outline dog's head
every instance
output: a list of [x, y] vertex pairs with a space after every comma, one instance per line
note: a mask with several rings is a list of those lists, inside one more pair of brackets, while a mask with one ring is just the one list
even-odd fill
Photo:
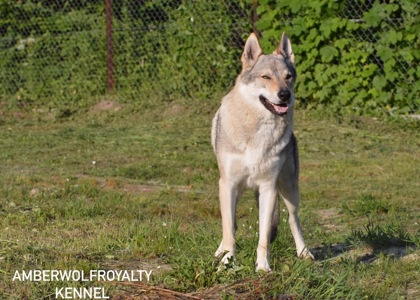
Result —
[[242, 71], [237, 82], [241, 92], [247, 100], [252, 102], [252, 105], [257, 105], [262, 106], [274, 115], [283, 116], [294, 107], [294, 85], [296, 78], [296, 70], [294, 64], [294, 56], [290, 41], [284, 32], [279, 44], [273, 54], [263, 56], [261, 48], [256, 36], [253, 32], [249, 37], [246, 42], [241, 60], [243, 65]]

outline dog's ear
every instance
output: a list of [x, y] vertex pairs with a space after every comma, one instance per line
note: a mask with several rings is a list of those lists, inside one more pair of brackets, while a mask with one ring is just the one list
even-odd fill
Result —
[[293, 54], [291, 43], [285, 32], [283, 32], [279, 45], [273, 53], [276, 54], [282, 55], [284, 58], [289, 59], [293, 64], [294, 62], [294, 52]]
[[254, 33], [251, 33], [246, 42], [243, 53], [241, 59], [243, 66], [243, 70], [250, 68], [254, 67], [253, 66], [256, 62], [258, 58], [262, 53], [262, 50], [258, 41], [258, 39]]

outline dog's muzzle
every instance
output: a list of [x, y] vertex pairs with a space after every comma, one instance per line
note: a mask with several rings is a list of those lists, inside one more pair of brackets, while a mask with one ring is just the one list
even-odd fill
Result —
[[[282, 99], [279, 94], [280, 101], [281, 100], [279, 104], [275, 104], [271, 102], [266, 98], [264, 96], [260, 95], [259, 97], [260, 101], [265, 107], [268, 110], [274, 114], [280, 116], [287, 114], [288, 106], [287, 102]], [[288, 90], [289, 95], [287, 96], [289, 100], [290, 98], [290, 93]], [[281, 90], [279, 93], [280, 94]]]

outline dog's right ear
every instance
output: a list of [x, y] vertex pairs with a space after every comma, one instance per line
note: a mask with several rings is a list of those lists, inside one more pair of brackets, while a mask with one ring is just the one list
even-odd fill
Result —
[[243, 66], [243, 70], [248, 69], [253, 67], [253, 66], [256, 62], [259, 56], [262, 54], [262, 50], [258, 41], [258, 39], [254, 33], [251, 33], [246, 42], [243, 53], [241, 59]]

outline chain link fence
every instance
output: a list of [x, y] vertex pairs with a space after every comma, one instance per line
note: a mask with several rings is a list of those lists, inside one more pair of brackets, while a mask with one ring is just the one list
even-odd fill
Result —
[[[226, 91], [233, 83], [240, 69], [240, 57], [245, 39], [251, 31], [257, 31], [259, 7], [256, 0], [221, 0], [217, 1], [189, 0], [39, 0], [27, 1], [3, 0], [0, 5], [0, 101], [9, 106], [25, 106], [34, 104], [48, 106], [83, 105], [90, 99], [103, 96], [111, 90], [128, 101], [170, 101], [177, 98], [211, 98]], [[380, 6], [378, 1], [348, 0], [343, 10], [337, 13], [339, 17], [350, 19], [354, 22], [364, 22], [365, 13], [375, 6]], [[375, 43], [378, 35], [377, 30], [367, 28], [350, 37]], [[402, 55], [397, 62], [407, 73], [411, 67], [418, 68], [418, 60], [405, 60]], [[387, 20], [394, 27], [397, 34], [404, 20], [398, 18]], [[381, 67], [383, 62], [376, 56], [371, 56], [369, 60]], [[285, 16], [278, 22], [293, 23], [293, 16]], [[413, 9], [420, 8], [414, 3]]]
[[105, 27], [104, 8], [102, 1], [64, 1], [60, 0], [22, 1], [6, 1], [0, 1], [0, 100], [10, 106], [49, 105], [47, 106], [68, 105], [81, 101], [90, 95], [98, 95], [103, 94], [107, 91], [104, 84], [106, 77]]
[[108, 49], [108, 56], [112, 54], [112, 61], [107, 60], [106, 2], [99, 1], [76, 0], [72, 1], [54, 0], [6, 1], [0, 3], [0, 100], [10, 105], [27, 106], [35, 103], [49, 106], [80, 104], [88, 97], [104, 95], [111, 89], [129, 99], [160, 98], [167, 101], [177, 97], [206, 97], [227, 87], [234, 79], [239, 65], [227, 65], [232, 59], [237, 60], [243, 45], [243, 36], [251, 31], [252, 4], [247, 1], [192, 1], [170, 0], [140, 1], [134, 0], [110, 1], [112, 13], [112, 27], [107, 29], [112, 33], [113, 49]]
[[[365, 19], [368, 18], [367, 13], [374, 10], [377, 14], [376, 19], [370, 20], [373, 22], [378, 22], [383, 20], [387, 27], [392, 29], [397, 36], [400, 28], [404, 26], [404, 22], [406, 21], [401, 14], [397, 12], [391, 18], [386, 11], [387, 8], [381, 6], [380, 2], [370, 1], [347, 0], [343, 10], [339, 14], [340, 17], [348, 19], [355, 23], [366, 23]], [[381, 33], [385, 30], [384, 25], [382, 31], [374, 27], [368, 27], [363, 30], [359, 30], [354, 34], [351, 35], [347, 34], [347, 37], [353, 38], [357, 41], [367, 41], [372, 44], [375, 44], [379, 42], [381, 38]], [[402, 56], [394, 56], [399, 67], [398, 71], [407, 75], [411, 66], [407, 59]], [[373, 55], [369, 57], [369, 61], [379, 66], [383, 72], [384, 69], [384, 62], [378, 55]], [[418, 11], [420, 8], [420, 3], [414, 1], [411, 3], [407, 2], [405, 9], [414, 12]], [[405, 44], [410, 47], [415, 47], [415, 38]], [[417, 69], [418, 63], [412, 66]], [[394, 82], [395, 87], [398, 82]], [[388, 38], [392, 38], [389, 35]], [[399, 52], [401, 49], [397, 49]]]
[[251, 6], [245, 1], [162, 1], [137, 1], [115, 2], [113, 6], [113, 19], [115, 70], [115, 89], [127, 91], [132, 90], [141, 90], [144, 97], [157, 97], [161, 99], [170, 100], [174, 97], [192, 97], [205, 98], [210, 96], [215, 92], [225, 89], [234, 78], [238, 71], [238, 64], [231, 64], [232, 60], [237, 62], [243, 43], [243, 37], [252, 30], [250, 20]]

